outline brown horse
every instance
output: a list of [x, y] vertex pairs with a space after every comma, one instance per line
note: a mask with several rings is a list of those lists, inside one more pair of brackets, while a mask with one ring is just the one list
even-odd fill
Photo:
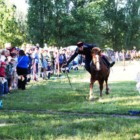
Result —
[[107, 67], [101, 55], [101, 51], [100, 48], [96, 47], [95, 46], [92, 50], [92, 61], [90, 65], [91, 74], [90, 85], [90, 93], [89, 100], [93, 100], [94, 99], [93, 94], [93, 85], [96, 80], [99, 82], [100, 93], [100, 97], [102, 97], [102, 93], [104, 81], [105, 81], [106, 85], [106, 94], [109, 94], [108, 79], [110, 72], [110, 68], [107, 68]]

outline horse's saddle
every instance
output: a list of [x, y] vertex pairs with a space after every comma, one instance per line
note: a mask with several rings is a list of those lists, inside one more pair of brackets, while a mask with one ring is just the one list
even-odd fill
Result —
[[101, 56], [101, 59], [103, 63], [106, 67], [108, 70], [110, 68], [108, 64], [107, 65], [107, 61], [106, 63], [105, 61]]
[[[91, 61], [90, 66], [92, 70], [97, 71], [96, 68], [96, 66], [93, 61]], [[108, 65], [102, 57], [101, 56], [101, 60], [100, 64], [101, 62], [107, 67], [105, 68], [109, 69], [109, 66]]]

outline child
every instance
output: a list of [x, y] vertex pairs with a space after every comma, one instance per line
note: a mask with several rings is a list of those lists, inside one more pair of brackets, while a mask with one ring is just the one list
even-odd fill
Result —
[[5, 93], [6, 95], [9, 91], [8, 90], [8, 83], [5, 77], [6, 77], [5, 69], [6, 67], [6, 63], [2, 61], [0, 61], [0, 96], [4, 96]]
[[[15, 88], [14, 81], [14, 73], [16, 69], [16, 67], [14, 66], [16, 62], [15, 59], [11, 58], [8, 63], [6, 69], [6, 76], [7, 78], [9, 91], [13, 88], [14, 89]], [[16, 82], [16, 84], [17, 84], [17, 83]]]
[[51, 63], [49, 61], [47, 68], [47, 76], [49, 80], [52, 73], [53, 74]]

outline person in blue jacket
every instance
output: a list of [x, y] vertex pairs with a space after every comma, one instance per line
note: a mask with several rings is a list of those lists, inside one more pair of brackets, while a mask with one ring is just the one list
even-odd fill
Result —
[[[79, 54], [85, 55], [85, 68], [90, 74], [90, 63], [92, 59], [91, 52], [92, 48], [97, 47], [96, 44], [87, 44], [82, 42], [78, 42], [77, 45], [77, 47], [74, 53], [70, 58], [65, 65], [69, 65], [70, 62]], [[115, 62], [110, 63], [103, 54], [102, 57], [104, 60], [108, 68], [113, 66], [115, 63]]]
[[22, 50], [20, 50], [19, 53], [18, 61], [17, 66], [17, 73], [19, 78], [18, 79], [18, 89], [26, 90], [25, 89], [25, 88], [27, 80], [28, 68], [29, 64], [30, 60], [29, 62], [29, 57], [24, 54], [26, 53]]

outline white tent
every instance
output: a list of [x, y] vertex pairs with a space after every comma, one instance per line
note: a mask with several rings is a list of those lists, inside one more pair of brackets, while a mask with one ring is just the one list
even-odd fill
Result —
[[66, 47], [69, 48], [71, 51], [76, 50], [77, 46], [76, 45], [73, 45]]

